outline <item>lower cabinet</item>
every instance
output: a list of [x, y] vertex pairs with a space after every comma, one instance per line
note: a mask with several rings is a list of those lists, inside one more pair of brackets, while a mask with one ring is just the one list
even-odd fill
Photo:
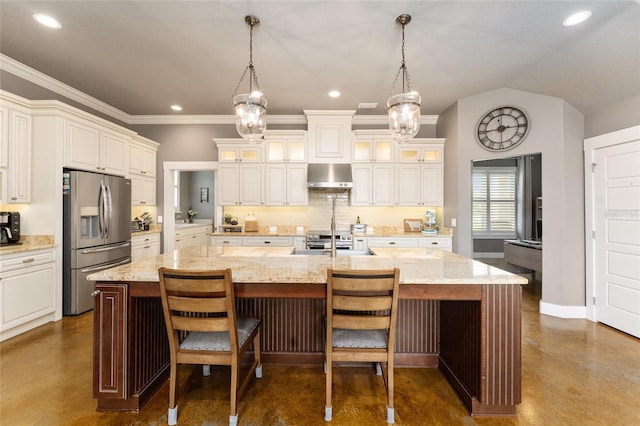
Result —
[[56, 302], [56, 270], [55, 253], [52, 249], [7, 255], [3, 255], [0, 264], [0, 322], [0, 340], [4, 340], [41, 325], [54, 319]]
[[[446, 237], [416, 236], [415, 237], [405, 236], [398, 236], [396, 237], [370, 237], [366, 238], [366, 242], [369, 248], [382, 247], [397, 247], [402, 248], [415, 247], [436, 248], [451, 252], [452, 250], [452, 237]], [[354, 242], [354, 248], [357, 249]]]
[[422, 238], [418, 238], [418, 247], [428, 247], [441, 249], [452, 253], [452, 237], [424, 237]]
[[204, 225], [200, 226], [194, 225], [192, 226], [182, 228], [175, 231], [175, 243], [174, 248], [177, 249], [194, 246], [205, 246], [210, 244], [210, 237], [209, 235], [212, 231], [212, 225]]
[[302, 250], [306, 248], [306, 237], [300, 237], [268, 236], [255, 236], [249, 237], [233, 236], [211, 236], [211, 245], [218, 246], [244, 246], [251, 247], [262, 246], [270, 246], [285, 247], [292, 246], [298, 250]]
[[149, 258], [154, 257], [160, 254], [160, 233], [155, 233], [153, 234], [148, 234], [137, 236], [133, 235], [131, 240], [132, 248], [132, 262], [134, 262]]

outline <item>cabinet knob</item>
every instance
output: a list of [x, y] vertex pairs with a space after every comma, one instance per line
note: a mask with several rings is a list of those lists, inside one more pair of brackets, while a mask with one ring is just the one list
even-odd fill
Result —
[[95, 296], [94, 297], [102, 293], [101, 292], [100, 290], [96, 290], [92, 292], [91, 295], [91, 296]]
[[17, 197], [13, 196], [15, 197], [11, 197], [11, 199], [15, 201], [16, 199], [17, 201]]

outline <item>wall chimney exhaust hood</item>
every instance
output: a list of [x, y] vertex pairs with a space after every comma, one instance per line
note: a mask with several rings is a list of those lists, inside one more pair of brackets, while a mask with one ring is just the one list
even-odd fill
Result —
[[311, 190], [350, 190], [353, 186], [351, 164], [330, 164], [318, 163], [316, 164], [308, 164], [307, 179], [307, 188]]

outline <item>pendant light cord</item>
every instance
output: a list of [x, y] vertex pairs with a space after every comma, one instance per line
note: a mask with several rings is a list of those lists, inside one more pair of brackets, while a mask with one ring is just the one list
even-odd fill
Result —
[[257, 23], [253, 23], [247, 22], [250, 27], [250, 35], [249, 58], [249, 64], [244, 70], [240, 79], [233, 93], [232, 98], [236, 95], [248, 71], [249, 73], [249, 94], [253, 93], [253, 87], [255, 84], [256, 90], [260, 91], [260, 87], [258, 81], [257, 74], [254, 67], [253, 62], [253, 33], [254, 27]]
[[396, 75], [388, 97], [392, 97], [391, 96], [398, 80], [401, 73], [402, 75], [402, 87], [403, 93], [410, 92], [411, 90], [411, 82], [409, 76], [408, 70], [406, 66], [405, 57], [405, 25], [403, 22], [402, 27], [402, 45], [401, 49], [402, 59], [401, 65]]

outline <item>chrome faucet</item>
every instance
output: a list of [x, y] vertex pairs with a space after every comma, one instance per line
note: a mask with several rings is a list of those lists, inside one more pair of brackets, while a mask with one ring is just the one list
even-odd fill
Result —
[[336, 231], [335, 218], [336, 202], [336, 198], [335, 195], [332, 199], [332, 206], [331, 229], [331, 255], [332, 257], [336, 257]]

